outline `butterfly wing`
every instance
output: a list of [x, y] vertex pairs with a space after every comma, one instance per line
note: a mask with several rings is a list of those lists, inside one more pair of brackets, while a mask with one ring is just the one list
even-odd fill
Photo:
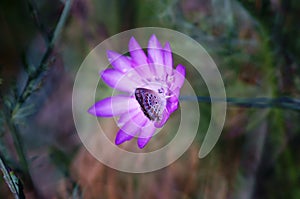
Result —
[[152, 121], [160, 122], [163, 118], [163, 115], [166, 103], [164, 98], [163, 98], [157, 93], [156, 92], [149, 89], [143, 88], [137, 88], [135, 91], [135, 95], [136, 99], [140, 105], [142, 110], [146, 117], [150, 119]]

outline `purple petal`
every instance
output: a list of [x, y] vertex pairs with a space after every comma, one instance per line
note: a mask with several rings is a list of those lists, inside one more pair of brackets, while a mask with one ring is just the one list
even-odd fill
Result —
[[[121, 128], [123, 132], [129, 135], [133, 136], [137, 135], [138, 131], [142, 128], [139, 127], [141, 127], [146, 123], [145, 119], [144, 121], [140, 120], [141, 124], [140, 122], [138, 125], [134, 122], [131, 120], [130, 120], [126, 122], [125, 125], [124, 124]], [[134, 118], [133, 119], [134, 121]]]
[[136, 125], [141, 128], [145, 126], [146, 122], [149, 120], [144, 114], [142, 111], [139, 111], [137, 115], [136, 115], [132, 118], [132, 122]]
[[143, 75], [140, 75], [133, 67], [132, 59], [130, 57], [124, 56], [116, 52], [112, 51], [107, 51], [107, 55], [110, 62], [113, 67], [117, 70], [122, 73], [127, 73], [126, 76], [131, 80], [135, 82], [140, 85], [143, 84], [141, 80], [143, 77]]
[[147, 65], [147, 58], [144, 52], [138, 43], [135, 39], [136, 38], [132, 37], [131, 38], [129, 42], [129, 49], [130, 55], [135, 65], [136, 66], [143, 65]]
[[181, 88], [183, 86], [185, 79], [185, 67], [179, 64], [176, 68], [174, 75], [174, 83], [171, 88], [171, 90], [175, 90], [177, 88]]
[[173, 93], [176, 97], [178, 99], [180, 95], [180, 88], [179, 87], [175, 87], [177, 88], [173, 89], [172, 93], [173, 91]]
[[176, 97], [175, 95], [167, 99], [167, 103], [166, 107], [168, 111], [170, 114], [174, 112], [176, 109], [177, 111], [178, 105], [178, 100], [177, 95]]
[[132, 69], [131, 62], [128, 58], [128, 57], [122, 55], [116, 52], [112, 51], [108, 50], [110, 51], [107, 51], [107, 56], [109, 61], [114, 68], [123, 73], [124, 73]]
[[148, 56], [150, 59], [151, 63], [156, 63], [163, 66], [164, 64], [163, 58], [162, 47], [160, 43], [154, 34], [153, 34], [149, 40], [148, 45]]
[[[134, 117], [132, 122], [132, 120], [128, 120], [125, 124], [126, 125], [122, 126], [117, 135], [115, 141], [116, 144], [118, 145], [133, 138], [136, 134], [137, 136], [138, 130], [139, 132], [141, 128], [139, 127], [145, 125], [145, 124], [147, 121], [148, 120], [139, 119], [141, 111], [135, 116]], [[136, 123], [134, 122], [138, 122], [138, 126]]]
[[151, 63], [149, 63], [149, 65], [153, 70], [153, 72], [151, 73], [155, 74], [155, 76], [163, 80], [165, 80], [167, 75], [165, 71], [165, 67], [162, 65]]
[[160, 43], [156, 37], [155, 35], [152, 35], [148, 43], [148, 52], [149, 62], [154, 68], [154, 73], [159, 77], [163, 77], [165, 76], [164, 63], [164, 56], [161, 44]]
[[89, 113], [98, 117], [110, 117], [120, 115], [125, 113], [133, 109], [135, 109], [139, 107], [139, 105], [134, 98], [129, 97], [125, 96], [112, 96], [114, 97], [109, 97], [97, 102], [91, 107], [90, 107], [88, 111]]
[[126, 141], [128, 141], [132, 139], [134, 137], [131, 135], [129, 135], [126, 133], [121, 129], [120, 129], [117, 134], [115, 140], [115, 144], [118, 145], [119, 145], [125, 142]]
[[136, 109], [132, 109], [132, 110], [121, 115], [118, 121], [118, 126], [122, 126], [135, 116], [139, 113], [138, 112], [142, 111], [141, 110], [140, 108], [134, 108]]
[[134, 67], [139, 74], [143, 77], [148, 78], [152, 76], [152, 74], [149, 67], [147, 59], [147, 57], [144, 52], [143, 50], [135, 39], [136, 38], [132, 37], [129, 42], [129, 49], [130, 55], [132, 59], [132, 67]]
[[128, 92], [130, 93], [134, 91], [136, 87], [140, 86], [139, 85], [139, 83], [128, 78], [128, 74], [124, 74], [116, 70], [112, 69], [106, 69], [100, 73], [101, 77], [105, 83], [111, 87], [121, 91]]
[[166, 42], [165, 46], [163, 50], [164, 58], [164, 63], [166, 72], [168, 75], [172, 75], [173, 71], [173, 65], [172, 52], [171, 47], [169, 43], [170, 42]]
[[141, 130], [141, 132], [137, 141], [138, 147], [142, 149], [142, 147], [143, 149], [146, 145], [150, 140], [155, 132], [156, 128], [154, 126], [152, 122], [147, 122], [146, 127]]

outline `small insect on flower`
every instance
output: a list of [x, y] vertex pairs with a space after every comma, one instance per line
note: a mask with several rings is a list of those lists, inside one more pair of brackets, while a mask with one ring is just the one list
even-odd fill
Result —
[[120, 128], [115, 139], [115, 144], [119, 145], [137, 136], [137, 143], [140, 148], [144, 148], [154, 134], [157, 128], [161, 128], [167, 121], [170, 116], [178, 107], [178, 99], [180, 92], [185, 80], [185, 66], [179, 65], [173, 70], [173, 61], [171, 47], [167, 41], [163, 48], [155, 35], [152, 35], [148, 43], [147, 52], [147, 56], [133, 36], [129, 42], [129, 52], [130, 56], [125, 56], [113, 51], [107, 51], [108, 59], [113, 67], [100, 72], [100, 75], [103, 81], [112, 88], [125, 92], [127, 94], [109, 97], [95, 103], [88, 111], [91, 114], [98, 117], [110, 117], [119, 116], [117, 123]]

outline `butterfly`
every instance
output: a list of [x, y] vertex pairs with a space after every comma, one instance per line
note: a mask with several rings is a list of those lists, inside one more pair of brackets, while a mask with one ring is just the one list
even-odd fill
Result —
[[163, 95], [159, 93], [149, 89], [143, 88], [137, 88], [135, 91], [135, 97], [141, 107], [141, 109], [145, 115], [149, 120], [154, 121], [155, 126], [159, 128], [160, 127], [166, 122], [166, 100]]

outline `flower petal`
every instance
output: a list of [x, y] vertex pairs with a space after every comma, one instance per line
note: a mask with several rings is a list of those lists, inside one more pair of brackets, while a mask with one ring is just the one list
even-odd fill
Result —
[[132, 37], [131, 38], [129, 42], [129, 49], [130, 55], [133, 61], [134, 66], [145, 65], [147, 65], [147, 58], [143, 50], [135, 39], [136, 38]]
[[97, 102], [91, 107], [90, 107], [88, 111], [89, 113], [98, 117], [110, 117], [120, 115], [129, 111], [133, 109], [135, 109], [139, 107], [139, 105], [134, 98], [125, 96], [112, 96], [114, 97], [109, 97]]
[[145, 126], [146, 122], [150, 120], [144, 115], [144, 113], [140, 110], [137, 115], [136, 115], [132, 118], [132, 122], [136, 125], [141, 128]]
[[131, 62], [129, 58], [120, 54], [116, 52], [112, 51], [108, 50], [110, 51], [107, 51], [107, 56], [109, 61], [114, 68], [123, 73], [124, 73], [132, 69]]
[[174, 75], [174, 84], [172, 84], [171, 89], [173, 91], [177, 88], [181, 88], [183, 86], [185, 79], [185, 67], [179, 64], [176, 68]]
[[152, 35], [148, 43], [148, 61], [150, 65], [150, 69], [152, 66], [153, 73], [157, 75], [159, 77], [165, 77], [164, 60], [163, 48], [158, 40], [155, 35]]
[[[132, 120], [127, 121], [121, 128], [122, 131], [127, 134], [131, 136], [133, 136], [137, 135], [138, 131], [144, 126], [147, 121], [142, 119], [138, 120], [136, 116], [140, 116], [139, 115], [138, 113], [133, 119], [132, 117]], [[138, 124], [136, 123], [137, 121], [138, 123]], [[132, 121], [133, 120], [135, 121]]]
[[154, 34], [153, 34], [149, 40], [148, 45], [148, 56], [150, 60], [148, 60], [152, 63], [155, 63], [163, 66], [164, 65], [162, 49], [163, 49], [159, 41]]
[[166, 107], [168, 111], [170, 114], [174, 112], [176, 109], [177, 111], [178, 105], [178, 100], [177, 96], [174, 95], [172, 96], [171, 97], [167, 99], [167, 103]]
[[[117, 145], [122, 143], [131, 139], [136, 135], [137, 135], [138, 131], [140, 131], [141, 128], [140, 127], [144, 125], [147, 121], [142, 119], [138, 119], [139, 116], [140, 118], [140, 113], [139, 113], [135, 115], [137, 116], [132, 117], [135, 122], [131, 121], [133, 120], [128, 120], [121, 128], [118, 133], [116, 137], [115, 142]], [[135, 123], [136, 121], [138, 124], [138, 125]]]
[[175, 95], [177, 99], [179, 98], [180, 94], [180, 89], [181, 88], [177, 87], [175, 89], [174, 88], [172, 92], [174, 96]]
[[143, 79], [143, 75], [140, 75], [133, 67], [133, 65], [131, 57], [129, 57], [125, 56], [113, 51], [107, 51], [107, 55], [110, 62], [113, 67], [118, 71], [122, 73], [127, 73], [126, 76], [131, 80], [135, 82], [140, 85], [143, 84], [142, 77]]
[[147, 57], [143, 50], [135, 39], [134, 37], [131, 37], [128, 48], [129, 48], [130, 55], [132, 59], [132, 65], [140, 75], [141, 76], [146, 78], [150, 78], [153, 76], [152, 72], [151, 72], [148, 64]]
[[138, 81], [134, 81], [130, 78], [128, 76], [129, 73], [124, 74], [116, 70], [112, 69], [106, 69], [100, 73], [101, 77], [105, 83], [111, 87], [121, 91], [132, 93], [139, 84], [139, 82]]
[[166, 42], [165, 46], [163, 50], [164, 60], [165, 70], [168, 75], [172, 75], [173, 73], [173, 65], [172, 52], [171, 47], [169, 42]]
[[131, 135], [129, 135], [126, 133], [121, 129], [120, 129], [117, 134], [115, 140], [115, 144], [118, 145], [119, 145], [125, 142], [126, 141], [128, 141], [132, 139], [134, 137]]
[[142, 149], [142, 147], [143, 149], [146, 145], [150, 140], [155, 132], [156, 129], [152, 122], [149, 121], [141, 131], [140, 135], [139, 136], [137, 141], [138, 147]]
[[118, 121], [118, 126], [122, 127], [120, 126], [122, 126], [135, 116], [137, 115], [140, 110], [141, 112], [141, 109], [139, 108], [134, 108], [136, 109], [132, 109], [132, 110], [121, 115]]

